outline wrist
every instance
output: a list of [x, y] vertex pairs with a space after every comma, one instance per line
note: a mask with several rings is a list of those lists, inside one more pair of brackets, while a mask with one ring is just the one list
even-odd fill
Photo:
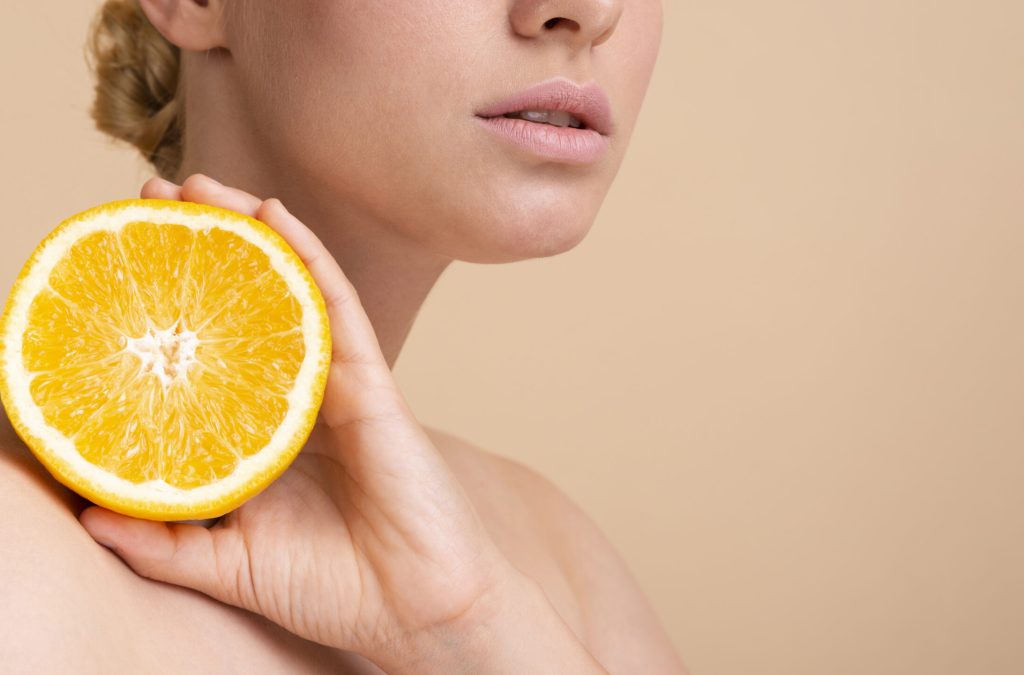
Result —
[[382, 646], [383, 650], [369, 657], [389, 675], [418, 674], [441, 672], [455, 674], [466, 672], [488, 672], [480, 667], [480, 663], [489, 659], [488, 651], [492, 636], [502, 620], [507, 620], [510, 608], [514, 606], [514, 597], [531, 582], [512, 566], [507, 564], [465, 610], [444, 622], [422, 627], [395, 637]]
[[537, 583], [510, 565], [507, 572], [458, 617], [408, 636], [374, 661], [387, 672], [397, 675], [408, 673], [547, 673], [605, 673], [555, 609]]

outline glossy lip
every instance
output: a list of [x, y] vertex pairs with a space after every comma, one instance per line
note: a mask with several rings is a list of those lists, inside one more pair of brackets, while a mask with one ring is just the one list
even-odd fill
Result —
[[579, 85], [565, 78], [559, 77], [542, 82], [530, 87], [503, 101], [489, 105], [476, 112], [477, 116], [485, 118], [498, 117], [506, 113], [527, 110], [558, 110], [568, 112], [582, 121], [585, 126], [605, 136], [614, 132], [610, 103], [602, 88], [595, 82]]
[[[609, 147], [609, 136], [614, 129], [609, 101], [602, 89], [594, 82], [582, 86], [564, 78], [557, 78], [542, 82], [500, 102], [489, 105], [477, 112], [476, 116], [485, 127], [533, 155], [541, 156], [550, 160], [572, 164], [589, 164], [602, 158]], [[523, 110], [558, 110], [568, 112], [579, 119], [587, 128], [562, 127], [501, 116], [507, 113]]]

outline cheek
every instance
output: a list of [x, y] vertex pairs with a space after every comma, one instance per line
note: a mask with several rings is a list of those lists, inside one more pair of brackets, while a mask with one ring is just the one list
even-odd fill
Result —
[[451, 146], [460, 142], [447, 131], [470, 118], [472, 107], [467, 92], [480, 85], [471, 70], [455, 67], [477, 49], [468, 21], [455, 30], [434, 25], [440, 16], [453, 21], [452, 10], [443, 13], [430, 2], [355, 3], [306, 0], [286, 9], [268, 10], [263, 20], [274, 22], [265, 43], [278, 46], [273, 50], [257, 47], [251, 61], [259, 66], [246, 68], [247, 89], [268, 136], [290, 160], [308, 165], [316, 173], [346, 185], [348, 194], [372, 200], [387, 191], [407, 182], [418, 165], [438, 171]]

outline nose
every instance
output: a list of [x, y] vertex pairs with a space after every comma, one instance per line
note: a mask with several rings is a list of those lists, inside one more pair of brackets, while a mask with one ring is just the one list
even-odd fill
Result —
[[513, 0], [509, 13], [512, 26], [517, 34], [531, 38], [547, 38], [566, 41], [575, 51], [590, 46], [596, 46], [606, 41], [614, 31], [622, 12], [624, 0]]

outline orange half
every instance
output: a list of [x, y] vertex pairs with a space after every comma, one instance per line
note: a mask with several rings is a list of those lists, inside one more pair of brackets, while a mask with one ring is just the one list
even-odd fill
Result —
[[17, 433], [57, 480], [95, 503], [118, 512], [154, 520], [206, 519], [223, 515], [264, 489], [294, 460], [312, 430], [324, 394], [331, 353], [329, 324], [323, 297], [304, 264], [281, 236], [259, 220], [219, 207], [171, 200], [131, 199], [104, 204], [66, 219], [43, 240], [20, 271], [0, 319], [0, 396]]

